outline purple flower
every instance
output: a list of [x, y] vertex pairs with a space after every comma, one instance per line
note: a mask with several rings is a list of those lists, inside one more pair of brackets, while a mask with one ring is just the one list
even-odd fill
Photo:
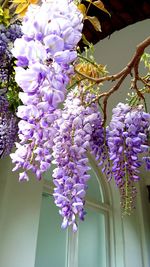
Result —
[[58, 129], [55, 138], [54, 138], [53, 155], [54, 158], [53, 163], [57, 165], [53, 172], [53, 181], [55, 185], [54, 194], [55, 203], [59, 208], [59, 214], [63, 217], [62, 228], [66, 228], [70, 225], [72, 225], [73, 232], [77, 230], [77, 217], [84, 221], [85, 213], [84, 207], [85, 201], [85, 196], [87, 188], [87, 182], [90, 177], [88, 171], [90, 168], [88, 164], [87, 151], [92, 148], [93, 150], [93, 140], [91, 137], [97, 125], [100, 116], [97, 105], [95, 104], [90, 107], [85, 107], [83, 106], [79, 96], [73, 92], [68, 94], [68, 95], [60, 118], [56, 121], [55, 125]]
[[[30, 7], [22, 24], [23, 37], [15, 41], [12, 51], [13, 55], [17, 58], [16, 77], [16, 81], [23, 91], [18, 95], [24, 104], [18, 108], [17, 116], [22, 119], [19, 123], [19, 129], [20, 147], [17, 143], [17, 151], [11, 156], [13, 161], [16, 165], [15, 169], [22, 168], [26, 170], [31, 169], [35, 174], [37, 179], [41, 179], [41, 175], [50, 167], [51, 161], [50, 156], [53, 144], [54, 137], [58, 129], [54, 125], [55, 120], [60, 117], [60, 111], [57, 109], [59, 104], [64, 101], [66, 91], [66, 87], [69, 81], [70, 74], [74, 73], [71, 63], [77, 58], [77, 53], [75, 52], [76, 46], [81, 37], [82, 25], [82, 16], [80, 12], [74, 4], [70, 3], [66, 0], [62, 1], [56, 0], [57, 1], [41, 3], [41, 6], [34, 6]], [[26, 179], [25, 171], [23, 172], [20, 179]], [[20, 151], [24, 150], [28, 153], [24, 156]]]
[[115, 181], [120, 190], [121, 194], [121, 198], [122, 206], [125, 212], [126, 213], [130, 213], [132, 208], [134, 207], [134, 201], [136, 193], [136, 189], [133, 182], [137, 182], [140, 178], [138, 169], [142, 164], [139, 155], [148, 151], [147, 139], [148, 135], [147, 134], [150, 123], [150, 114], [146, 113], [140, 108], [132, 108], [126, 104], [119, 103], [115, 109], [113, 109], [113, 115], [108, 130], [108, 143], [110, 160], [112, 161], [112, 170]]
[[7, 27], [2, 24], [0, 24], [0, 62], [1, 60], [0, 69], [0, 83], [4, 83], [7, 82], [10, 77], [10, 69], [13, 68], [12, 64], [12, 60], [13, 56], [10, 50], [10, 48], [15, 40], [17, 38], [21, 37], [21, 31], [20, 27], [17, 23], [13, 23], [15, 24], [12, 24], [8, 27]]
[[11, 151], [17, 138], [17, 133], [18, 129], [17, 124], [18, 121], [16, 117], [9, 109], [9, 104], [5, 96], [0, 95], [0, 158], [1, 158], [10, 154]]
[[150, 151], [148, 155], [149, 156], [144, 156], [143, 159], [145, 163], [146, 167], [147, 170], [150, 171]]

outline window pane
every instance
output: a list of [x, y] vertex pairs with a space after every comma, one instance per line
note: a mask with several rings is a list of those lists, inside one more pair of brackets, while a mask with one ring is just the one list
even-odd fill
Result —
[[89, 173], [90, 173], [91, 178], [88, 181], [88, 187], [86, 197], [86, 199], [91, 200], [92, 202], [101, 203], [99, 202], [104, 202], [103, 197], [102, 189], [101, 189], [99, 181], [98, 183], [98, 178], [92, 168]]
[[40, 217], [39, 230], [37, 243], [36, 260], [35, 267], [65, 267], [66, 253], [66, 231], [61, 230], [61, 217], [58, 213], [58, 210], [53, 202], [53, 198], [51, 197], [47, 197], [43, 196], [42, 199], [42, 204]]
[[105, 233], [105, 216], [94, 209], [88, 208], [87, 210], [87, 214], [84, 222], [79, 224], [79, 249], [78, 253], [79, 257], [79, 263], [78, 267], [84, 267], [82, 266], [91, 267], [106, 267], [106, 254]]

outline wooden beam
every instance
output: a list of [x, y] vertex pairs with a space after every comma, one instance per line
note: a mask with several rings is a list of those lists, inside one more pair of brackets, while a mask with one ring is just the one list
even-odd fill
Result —
[[[102, 31], [100, 32], [96, 31], [90, 23], [86, 19], [83, 32], [89, 42], [91, 42], [94, 44], [105, 38], [110, 36], [111, 34], [139, 21], [150, 19], [150, 1], [148, 0], [103, 0], [103, 2], [106, 8], [110, 13], [111, 17], [106, 13], [105, 13], [92, 5], [91, 6], [89, 10], [88, 15], [92, 16], [96, 16], [99, 20], [101, 24]], [[82, 3], [84, 3], [87, 7], [87, 2], [83, 0]]]

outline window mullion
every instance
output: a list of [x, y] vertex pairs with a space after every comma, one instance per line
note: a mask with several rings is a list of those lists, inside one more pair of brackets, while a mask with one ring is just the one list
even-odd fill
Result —
[[86, 205], [95, 209], [99, 210], [99, 212], [104, 212], [102, 211], [106, 212], [109, 212], [111, 209], [110, 205], [103, 203], [95, 203], [94, 201], [86, 200]]
[[67, 254], [66, 267], [78, 267], [78, 230], [77, 232], [73, 232], [71, 227], [69, 227], [67, 231], [67, 249], [66, 247]]

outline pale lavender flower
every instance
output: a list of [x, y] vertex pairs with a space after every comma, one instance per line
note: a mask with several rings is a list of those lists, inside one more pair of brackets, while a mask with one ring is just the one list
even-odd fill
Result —
[[[51, 159], [51, 151], [53, 144], [53, 139], [57, 130], [53, 126], [54, 121], [59, 117], [59, 110], [56, 110], [59, 104], [64, 101], [66, 91], [66, 87], [69, 81], [70, 76], [73, 72], [73, 68], [71, 64], [77, 57], [76, 46], [80, 39], [83, 25], [81, 13], [73, 3], [69, 3], [66, 0], [62, 1], [57, 0], [50, 2], [44, 2], [39, 6], [31, 5], [22, 24], [23, 37], [14, 42], [14, 47], [12, 51], [17, 60], [16, 75], [16, 81], [23, 91], [19, 94], [24, 106], [19, 106], [17, 114], [21, 120], [19, 124], [19, 135], [21, 147], [17, 147], [16, 151], [12, 156], [13, 161], [16, 165], [15, 169], [21, 167], [24, 169], [31, 169], [36, 175], [39, 180], [42, 173], [50, 167]], [[26, 149], [27, 153], [25, 157], [20, 156], [20, 149]], [[26, 177], [24, 173], [20, 177]]]
[[66, 228], [67, 226], [72, 225], [73, 231], [77, 231], [77, 217], [84, 221], [85, 212], [84, 208], [85, 200], [85, 196], [87, 188], [87, 182], [90, 177], [88, 171], [90, 168], [88, 164], [87, 150], [93, 149], [93, 141], [91, 138], [100, 116], [97, 105], [95, 103], [90, 107], [84, 107], [79, 96], [73, 92], [68, 94], [61, 116], [56, 122], [54, 126], [58, 128], [55, 139], [54, 137], [53, 156], [54, 158], [53, 163], [57, 165], [53, 173], [54, 182], [55, 186], [54, 193], [55, 204], [59, 207], [59, 214], [63, 217], [62, 228]]

